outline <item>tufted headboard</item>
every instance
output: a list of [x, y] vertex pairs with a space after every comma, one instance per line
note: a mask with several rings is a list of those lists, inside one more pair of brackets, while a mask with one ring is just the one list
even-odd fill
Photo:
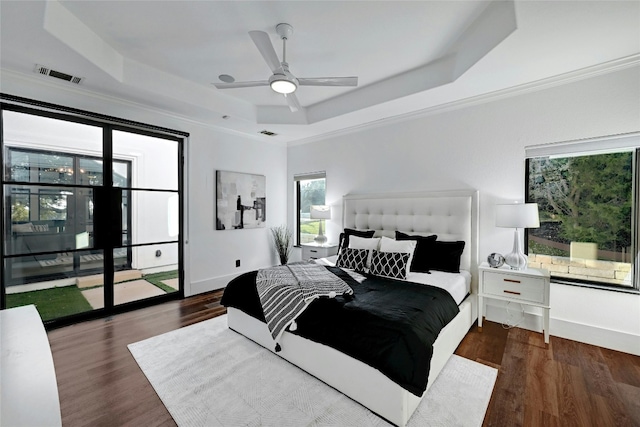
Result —
[[460, 268], [469, 271], [475, 279], [477, 275], [478, 255], [478, 192], [474, 190], [404, 193], [362, 194], [348, 194], [343, 197], [343, 228], [353, 228], [363, 230], [376, 230], [375, 236], [395, 237], [395, 230], [416, 235], [438, 235], [438, 240], [449, 241], [462, 240], [466, 242], [464, 251], [462, 255]]

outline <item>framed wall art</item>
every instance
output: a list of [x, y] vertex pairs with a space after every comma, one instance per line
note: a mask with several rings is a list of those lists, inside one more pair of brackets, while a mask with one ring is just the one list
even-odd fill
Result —
[[266, 226], [266, 177], [261, 175], [217, 170], [216, 175], [216, 230], [225, 230], [251, 228], [262, 228]]

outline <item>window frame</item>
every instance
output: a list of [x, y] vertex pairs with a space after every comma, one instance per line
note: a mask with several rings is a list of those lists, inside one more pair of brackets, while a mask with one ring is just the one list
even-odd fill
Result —
[[[629, 134], [575, 141], [571, 141], [554, 144], [548, 144], [526, 147], [524, 183], [525, 189], [525, 201], [531, 201], [529, 188], [530, 172], [530, 159], [548, 157], [552, 156], [561, 157], [606, 154], [624, 151], [632, 152], [632, 177], [631, 238], [631, 286], [574, 278], [569, 278], [556, 275], [550, 270], [552, 282], [573, 286], [593, 288], [617, 292], [640, 294], [640, 272], [638, 264], [638, 257], [640, 249], [640, 239], [638, 235], [640, 220], [639, 216], [640, 210], [640, 133], [633, 133]], [[529, 230], [525, 229], [524, 234], [525, 239], [524, 244], [525, 253], [529, 254]]]
[[294, 245], [299, 248], [302, 244], [301, 239], [301, 203], [302, 199], [301, 192], [301, 182], [320, 179], [325, 179], [325, 199], [324, 203], [326, 203], [326, 188], [327, 183], [326, 178], [326, 172], [322, 171], [304, 174], [294, 175], [295, 193], [295, 204], [294, 208], [295, 216], [295, 222], [294, 226], [295, 230], [295, 240]]
[[[185, 215], [185, 203], [187, 191], [185, 162], [189, 133], [135, 121], [26, 98], [0, 93], [0, 151], [4, 159], [6, 145], [4, 140], [3, 131], [5, 125], [3, 119], [5, 111], [11, 111], [100, 127], [102, 128], [103, 146], [112, 147], [112, 131], [121, 131], [176, 141], [178, 145], [178, 185], [176, 190], [171, 190], [179, 195], [178, 215], [180, 219], [177, 241], [144, 243], [129, 246], [149, 246], [153, 244], [174, 244], [178, 246], [179, 291], [135, 301], [124, 304], [113, 304], [113, 289], [106, 289], [105, 294], [105, 301], [112, 301], [103, 308], [68, 315], [45, 321], [45, 327], [49, 329], [75, 323], [79, 321], [101, 318], [114, 314], [133, 310], [184, 297], [185, 292], [184, 283], [186, 283], [184, 263], [185, 233], [187, 222]], [[7, 254], [5, 247], [7, 225], [12, 222], [10, 212], [3, 208], [3, 214], [0, 218], [0, 229], [3, 233], [4, 242], [0, 246], [0, 278], [5, 278], [5, 260], [23, 256]], [[49, 187], [63, 187], [68, 186], [92, 188], [92, 185], [54, 184], [8, 180], [3, 164], [0, 189], [0, 199], [5, 200], [5, 185], [21, 185]], [[105, 266], [112, 266], [104, 269], [105, 273], [113, 279], [113, 273], [119, 269], [120, 265], [109, 261], [121, 258], [110, 251], [105, 251]], [[6, 284], [4, 280], [0, 289], [0, 309], [6, 308], [7, 304]], [[112, 156], [108, 151], [102, 154], [106, 160]], [[104, 176], [112, 176], [107, 169], [103, 168]], [[131, 179], [132, 168], [128, 167], [128, 175]], [[130, 186], [125, 191], [130, 191], [137, 188]], [[84, 251], [84, 249], [78, 249], [72, 252]]]

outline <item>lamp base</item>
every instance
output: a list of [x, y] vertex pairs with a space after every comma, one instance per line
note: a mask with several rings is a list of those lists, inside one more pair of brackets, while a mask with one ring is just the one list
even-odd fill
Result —
[[323, 245], [327, 242], [328, 238], [324, 235], [319, 235], [315, 237], [314, 240], [317, 244], [322, 246]]
[[522, 252], [521, 248], [520, 235], [517, 228], [514, 232], [514, 244], [513, 249], [511, 253], [505, 255], [505, 263], [510, 266], [512, 270], [523, 270], [527, 268], [528, 259], [526, 255]]
[[522, 253], [515, 253], [513, 252], [505, 255], [505, 263], [510, 266], [511, 270], [523, 270], [527, 268], [527, 256]]
[[314, 240], [318, 245], [322, 246], [326, 243], [328, 239], [327, 238], [323, 233], [323, 221], [325, 220], [320, 220], [319, 223], [319, 227], [318, 231], [319, 233], [314, 239]]

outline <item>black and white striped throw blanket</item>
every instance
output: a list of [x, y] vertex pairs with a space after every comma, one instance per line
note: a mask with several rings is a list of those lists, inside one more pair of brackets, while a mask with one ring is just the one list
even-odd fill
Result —
[[256, 279], [256, 285], [267, 325], [276, 343], [276, 351], [280, 350], [278, 343], [279, 338], [286, 328], [291, 324], [291, 330], [295, 330], [295, 320], [307, 307], [315, 299], [321, 297], [333, 297], [344, 294], [353, 295], [353, 290], [345, 282], [322, 266], [312, 263], [296, 263], [259, 270]]

